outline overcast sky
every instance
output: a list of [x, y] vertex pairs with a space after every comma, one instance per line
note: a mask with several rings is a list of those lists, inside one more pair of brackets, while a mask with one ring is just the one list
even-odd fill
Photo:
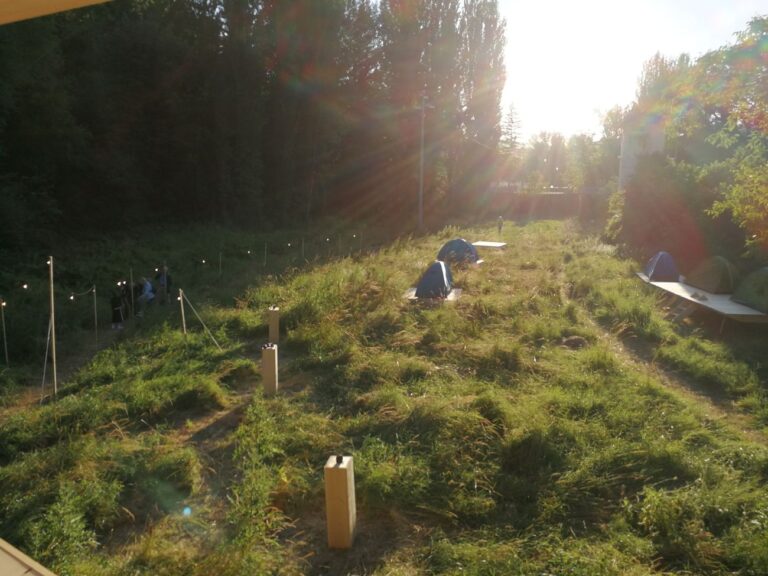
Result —
[[506, 51], [507, 83], [504, 97], [505, 111], [510, 101], [515, 107], [520, 123], [520, 133], [524, 140], [542, 131], [559, 132], [567, 136], [579, 133], [601, 134], [601, 115], [617, 104], [626, 105], [632, 101], [643, 64], [657, 52], [673, 58], [684, 52], [696, 57], [733, 41], [735, 33], [745, 29], [751, 17], [768, 14], [768, 0], [637, 0], [630, 2], [619, 0], [499, 0], [500, 9], [507, 22], [507, 46]]

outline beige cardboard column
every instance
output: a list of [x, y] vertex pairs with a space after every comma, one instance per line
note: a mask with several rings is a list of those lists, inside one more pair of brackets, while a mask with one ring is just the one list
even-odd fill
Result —
[[279, 329], [280, 322], [279, 307], [271, 306], [268, 310], [269, 339], [270, 343], [279, 344], [280, 328]]
[[328, 544], [329, 548], [344, 549], [352, 548], [356, 526], [356, 507], [353, 462], [352, 456], [331, 456], [324, 467]]
[[274, 344], [270, 343], [262, 346], [262, 371], [263, 391], [266, 396], [275, 395], [278, 390], [278, 347]]

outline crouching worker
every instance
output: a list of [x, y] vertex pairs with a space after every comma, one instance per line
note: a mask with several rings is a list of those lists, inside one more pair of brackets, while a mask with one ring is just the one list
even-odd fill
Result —
[[154, 279], [157, 285], [157, 296], [159, 304], [164, 304], [169, 300], [169, 296], [172, 283], [171, 275], [169, 273], [167, 266], [163, 266], [156, 275]]
[[146, 306], [154, 300], [155, 296], [153, 287], [150, 281], [145, 277], [141, 277], [141, 293], [137, 299], [138, 317], [143, 317]]

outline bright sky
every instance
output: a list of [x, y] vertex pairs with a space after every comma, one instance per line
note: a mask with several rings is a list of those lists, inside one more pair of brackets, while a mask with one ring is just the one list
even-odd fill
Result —
[[507, 82], [504, 98], [504, 113], [511, 101], [516, 110], [523, 142], [541, 131], [559, 132], [567, 137], [579, 133], [601, 135], [601, 116], [616, 104], [625, 106], [633, 100], [643, 64], [657, 52], [670, 57], [686, 52], [694, 58], [733, 41], [735, 33], [745, 29], [750, 18], [768, 13], [767, 0], [558, 0], [499, 0], [500, 9], [507, 23], [507, 46], [506, 50]]

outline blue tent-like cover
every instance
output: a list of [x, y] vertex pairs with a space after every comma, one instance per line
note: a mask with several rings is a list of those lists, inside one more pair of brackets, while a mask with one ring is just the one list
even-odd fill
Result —
[[444, 244], [438, 253], [437, 258], [438, 261], [461, 263], [474, 263], [478, 261], [478, 256], [477, 249], [470, 243], [466, 239], [458, 238], [449, 241]]
[[415, 296], [418, 298], [446, 298], [452, 290], [452, 278], [450, 270], [447, 264], [441, 261], [435, 261], [429, 267], [422, 276], [416, 288]]
[[668, 252], [660, 251], [651, 258], [646, 265], [645, 269], [645, 273], [649, 281], [662, 282], [678, 282], [680, 274], [673, 258]]

